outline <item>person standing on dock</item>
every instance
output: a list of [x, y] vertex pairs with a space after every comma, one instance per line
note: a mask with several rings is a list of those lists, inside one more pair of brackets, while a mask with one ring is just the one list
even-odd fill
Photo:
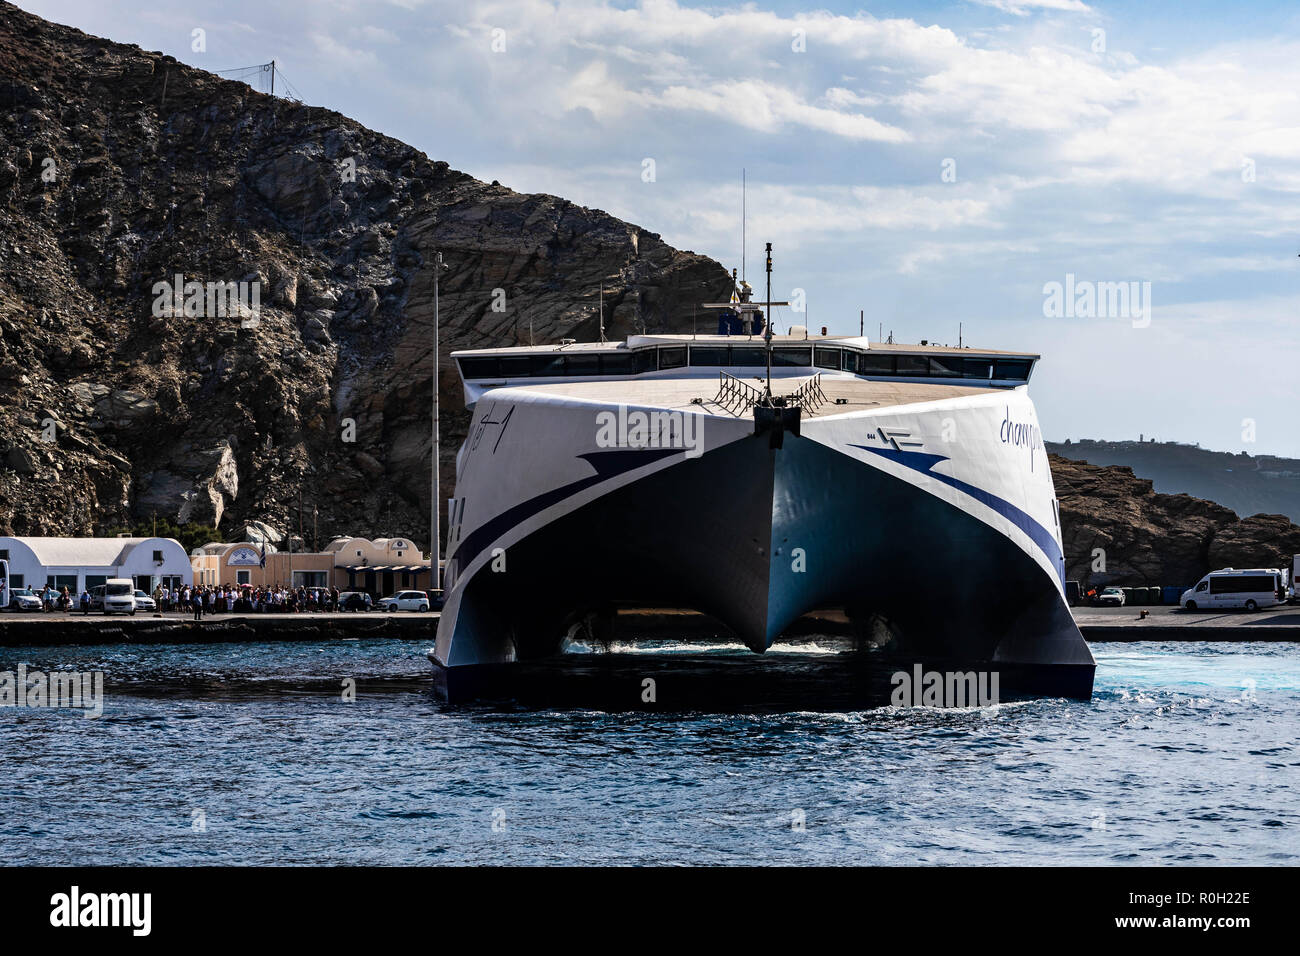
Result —
[[88, 590], [83, 589], [79, 601], [81, 610], [84, 615], [88, 616], [90, 612], [90, 608], [91, 598]]
[[196, 587], [191, 596], [191, 600], [193, 612], [193, 619], [201, 622], [203, 613], [203, 597], [200, 591]]

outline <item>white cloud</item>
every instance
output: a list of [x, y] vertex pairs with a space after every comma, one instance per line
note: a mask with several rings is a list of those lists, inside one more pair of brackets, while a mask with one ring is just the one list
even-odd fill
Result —
[[1079, 0], [973, 0], [978, 4], [995, 8], [1019, 16], [1027, 16], [1033, 9], [1085, 13], [1093, 13], [1092, 9]]
[[765, 133], [776, 133], [787, 123], [853, 140], [870, 140], [893, 143], [905, 142], [911, 138], [905, 130], [882, 123], [866, 115], [812, 105], [791, 91], [778, 85], [755, 80], [720, 82], [706, 88], [679, 86], [668, 87], [660, 95], [658, 103], [665, 108], [702, 111], [728, 121]]

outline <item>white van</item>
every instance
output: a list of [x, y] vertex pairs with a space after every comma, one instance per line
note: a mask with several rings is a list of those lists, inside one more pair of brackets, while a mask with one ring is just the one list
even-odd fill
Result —
[[1286, 588], [1282, 571], [1278, 569], [1240, 569], [1227, 568], [1208, 573], [1193, 587], [1182, 594], [1180, 602], [1187, 610], [1233, 608], [1244, 608], [1250, 612], [1281, 603], [1285, 600]]
[[136, 605], [134, 596], [135, 586], [133, 580], [124, 578], [110, 579], [105, 584], [95, 587], [91, 593], [91, 610], [102, 610], [105, 614], [118, 613], [126, 613], [132, 616], [136, 613]]

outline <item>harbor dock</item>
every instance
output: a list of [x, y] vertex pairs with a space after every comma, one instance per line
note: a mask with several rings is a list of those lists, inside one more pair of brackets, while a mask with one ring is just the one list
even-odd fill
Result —
[[[378, 638], [434, 641], [440, 613], [436, 612], [357, 613], [213, 614], [195, 622], [190, 613], [138, 614], [132, 617], [57, 613], [0, 613], [0, 647], [85, 645], [125, 643], [156, 644], [266, 643]], [[1187, 611], [1178, 607], [1157, 606], [1149, 608], [1074, 608], [1074, 615], [1084, 637], [1091, 642], [1182, 641], [1300, 641], [1300, 606], [1281, 606], [1252, 613], [1241, 611]], [[692, 641], [728, 640], [729, 635], [711, 618], [691, 611], [635, 608], [618, 611], [614, 640], [662, 639]], [[852, 628], [842, 613], [827, 610], [799, 618], [786, 635], [793, 638], [852, 636]]]

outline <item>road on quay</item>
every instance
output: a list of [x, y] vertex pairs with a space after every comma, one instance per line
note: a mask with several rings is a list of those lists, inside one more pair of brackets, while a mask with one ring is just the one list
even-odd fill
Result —
[[[1090, 625], [1121, 626], [1127, 624], [1138, 626], [1151, 624], [1163, 627], [1175, 626], [1186, 627], [1232, 628], [1262, 626], [1300, 626], [1300, 605], [1285, 605], [1248, 612], [1242, 609], [1203, 610], [1189, 611], [1179, 606], [1153, 606], [1097, 607], [1078, 607], [1071, 609], [1079, 626]], [[1141, 620], [1141, 611], [1148, 612], [1147, 619]]]

